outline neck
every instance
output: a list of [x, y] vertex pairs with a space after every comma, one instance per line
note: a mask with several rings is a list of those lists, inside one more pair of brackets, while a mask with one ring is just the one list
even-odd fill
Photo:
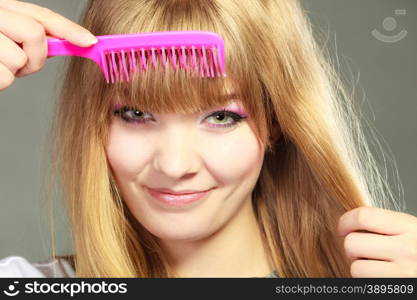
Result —
[[269, 263], [262, 240], [260, 230], [254, 214], [251, 199], [247, 199], [244, 203], [242, 208], [238, 212], [229, 222], [225, 224], [214, 233], [207, 237], [196, 241], [162, 241], [162, 245], [164, 249], [168, 254], [169, 260], [176, 274], [181, 277], [263, 277], [272, 272], [272, 268]]

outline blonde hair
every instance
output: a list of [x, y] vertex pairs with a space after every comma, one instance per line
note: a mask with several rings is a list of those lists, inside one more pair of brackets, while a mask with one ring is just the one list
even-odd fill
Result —
[[[108, 85], [96, 64], [86, 59], [75, 57], [69, 58], [61, 92], [51, 127], [51, 144], [52, 166], [50, 192], [59, 179], [71, 224], [71, 234], [75, 253], [72, 257], [77, 277], [176, 277], [155, 238], [134, 218], [124, 203], [107, 160], [105, 150], [112, 109], [115, 99], [148, 112], [166, 112], [191, 113], [224, 103], [223, 95], [226, 81], [232, 82], [235, 91], [249, 113], [255, 133], [266, 148], [264, 163], [252, 197], [254, 210], [271, 263], [280, 277], [350, 277], [349, 263], [344, 254], [342, 240], [336, 233], [337, 219], [346, 211], [364, 205], [390, 208], [389, 201], [395, 202], [391, 191], [369, 147], [352, 99], [345, 90], [325, 50], [319, 47], [305, 12], [297, 1], [259, 0], [120, 0], [116, 1], [89, 1], [80, 23], [96, 35], [173, 30], [203, 30], [217, 32], [225, 41], [227, 77], [209, 78], [192, 77], [189, 72], [167, 70], [159, 66], [154, 70], [136, 74], [131, 82]], [[279, 129], [278, 139], [272, 139], [274, 130]], [[54, 242], [54, 229], [52, 224], [51, 236]], [[53, 243], [53, 258], [56, 251]]]

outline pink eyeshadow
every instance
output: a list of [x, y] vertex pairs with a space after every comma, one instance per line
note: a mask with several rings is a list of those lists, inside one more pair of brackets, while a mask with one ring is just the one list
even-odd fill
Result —
[[[225, 110], [233, 112], [241, 116], [242, 117], [247, 117], [247, 114], [243, 107], [240, 105], [235, 101], [233, 102], [232, 102], [226, 106], [219, 108], [220, 109], [225, 109]], [[113, 107], [113, 109], [117, 110], [124, 106], [122, 105], [124, 104], [116, 103]], [[212, 110], [215, 111], [219, 109], [217, 109]]]
[[247, 117], [247, 113], [246, 112], [242, 106], [237, 104], [236, 102], [233, 102], [223, 108], [229, 111], [233, 112], [240, 115], [242, 117]]

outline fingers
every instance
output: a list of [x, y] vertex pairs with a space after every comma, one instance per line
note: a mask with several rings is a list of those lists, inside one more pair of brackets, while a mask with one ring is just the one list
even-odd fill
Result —
[[[17, 77], [21, 77], [39, 71], [44, 65], [48, 56], [48, 48], [47, 37], [52, 37], [64, 39], [78, 46], [87, 47], [98, 41], [88, 30], [66, 18], [46, 8], [29, 3], [12, 0], [0, 0], [0, 62], [3, 71], [0, 75], [4, 77], [3, 81], [10, 83], [9, 73]], [[8, 68], [8, 72], [3, 70]]]
[[356, 232], [352, 232], [345, 236], [344, 242], [344, 246], [347, 257], [354, 260], [360, 258], [376, 259], [378, 260], [393, 261], [398, 255], [398, 242], [395, 236], [384, 236], [379, 234], [367, 233]]
[[337, 230], [339, 235], [343, 236], [353, 231], [362, 230], [378, 233], [392, 235], [397, 235], [408, 231], [413, 227], [417, 228], [417, 218], [411, 215], [405, 213], [367, 206], [361, 206], [363, 207], [356, 208], [349, 211], [342, 216], [339, 221]]
[[76, 45], [85, 47], [90, 46], [96, 41], [95, 36], [83, 27], [57, 13], [52, 11], [47, 8], [24, 2], [5, 0], [7, 1], [0, 1], [0, 7], [4, 8], [14, 13], [23, 15], [29, 18], [33, 18], [45, 28], [45, 32], [50, 35], [65, 39]]
[[1, 73], [0, 80], [0, 91], [1, 91], [9, 87], [13, 82], [15, 78], [14, 74], [5, 66], [1, 63], [0, 64], [0, 75]]
[[32, 32], [31, 38], [26, 40], [23, 44], [23, 51], [29, 56], [27, 64], [14, 75], [17, 77], [22, 77], [35, 72], [39, 71], [44, 65], [46, 61], [48, 48], [47, 44], [47, 40], [44, 31], [43, 33], [43, 28], [38, 28]]
[[404, 277], [405, 274], [393, 263], [391, 262], [372, 260], [368, 260], [358, 259], [353, 262], [350, 267], [350, 272], [353, 278], [377, 278], [398, 277]]
[[[25, 55], [27, 63], [19, 66], [24, 68], [17, 74], [16, 74], [19, 69], [12, 68], [11, 71], [19, 77], [38, 71], [43, 67], [47, 56], [47, 46], [44, 28], [38, 23], [27, 17], [17, 14], [0, 10], [0, 32], [2, 32], [9, 38], [9, 42], [6, 41], [6, 36], [2, 37], [3, 44], [6, 44], [10, 50], [14, 49], [7, 54], [2, 54], [8, 56], [7, 60], [0, 58], [0, 62], [7, 66], [22, 60], [23, 56], [19, 53], [23, 52]], [[22, 44], [22, 50], [18, 51], [19, 46], [15, 43], [15, 47], [12, 47], [13, 40], [14, 41]], [[20, 25], [19, 28], [13, 28], [9, 24], [17, 23]], [[0, 51], [4, 53], [6, 51]]]
[[0, 32], [0, 47], [3, 51], [0, 51], [0, 63], [5, 67], [14, 75], [18, 70], [26, 65], [28, 58], [24, 51], [15, 43]]

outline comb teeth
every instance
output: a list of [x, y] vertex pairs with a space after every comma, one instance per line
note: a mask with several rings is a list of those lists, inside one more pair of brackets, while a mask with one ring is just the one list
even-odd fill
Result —
[[103, 69], [107, 83], [124, 82], [129, 82], [136, 72], [140, 73], [145, 72], [149, 69], [155, 69], [160, 63], [165, 68], [172, 68], [176, 71], [179, 69], [183, 71], [189, 71], [193, 77], [197, 76], [206, 77], [219, 77], [224, 76], [218, 62], [220, 53], [215, 45], [209, 45], [200, 47], [192, 46], [185, 46], [159, 47], [112, 50], [105, 51], [101, 56], [102, 60]]

